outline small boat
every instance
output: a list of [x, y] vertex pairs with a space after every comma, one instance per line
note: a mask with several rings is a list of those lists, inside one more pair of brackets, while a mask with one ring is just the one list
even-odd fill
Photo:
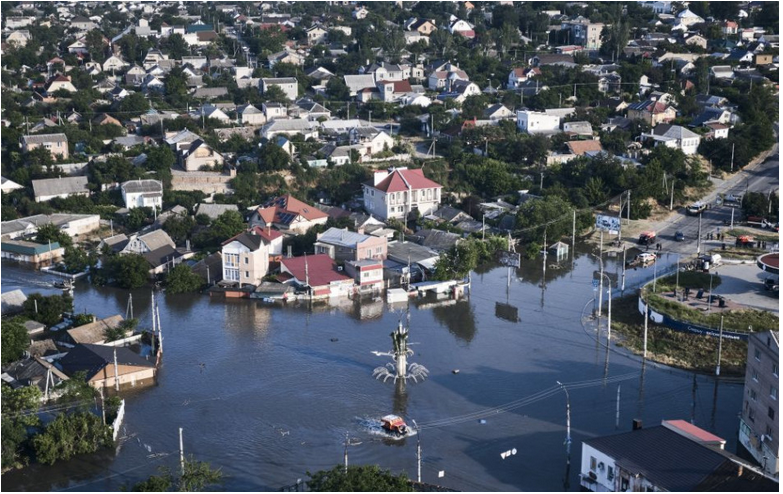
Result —
[[396, 415], [387, 415], [381, 418], [381, 420], [383, 429], [393, 434], [401, 436], [407, 435], [409, 432], [408, 426], [402, 418]]
[[58, 280], [53, 283], [54, 288], [58, 288], [64, 290], [71, 290], [73, 289], [73, 285], [70, 280]]

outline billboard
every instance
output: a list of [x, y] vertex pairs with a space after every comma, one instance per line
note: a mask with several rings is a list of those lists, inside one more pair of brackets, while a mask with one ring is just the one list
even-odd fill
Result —
[[601, 230], [607, 231], [611, 234], [617, 234], [620, 230], [620, 218], [615, 216], [611, 216], [598, 214], [596, 216], [596, 229]]

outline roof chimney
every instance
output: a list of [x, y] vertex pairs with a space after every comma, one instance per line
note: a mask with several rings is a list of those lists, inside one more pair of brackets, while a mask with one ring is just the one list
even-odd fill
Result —
[[641, 430], [643, 426], [642, 420], [640, 419], [634, 419], [632, 425], [632, 431]]
[[376, 186], [382, 181], [389, 175], [389, 171], [385, 170], [380, 170], [382, 171], [377, 171], [374, 173], [373, 180], [373, 185]]

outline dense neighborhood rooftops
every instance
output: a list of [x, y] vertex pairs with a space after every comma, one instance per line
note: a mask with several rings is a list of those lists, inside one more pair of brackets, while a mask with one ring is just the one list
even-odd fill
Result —
[[115, 315], [113, 316], [67, 330], [67, 333], [74, 343], [99, 343], [106, 340], [105, 331], [116, 328], [121, 324], [124, 319], [121, 315]]
[[358, 244], [364, 242], [370, 238], [370, 236], [350, 231], [349, 230], [332, 227], [327, 230], [323, 233], [318, 235], [317, 241], [333, 245], [347, 247], [354, 247]]
[[328, 215], [317, 208], [309, 205], [288, 194], [274, 198], [257, 209], [258, 214], [263, 218], [266, 223], [271, 223], [290, 224], [298, 215], [310, 221], [329, 217]]

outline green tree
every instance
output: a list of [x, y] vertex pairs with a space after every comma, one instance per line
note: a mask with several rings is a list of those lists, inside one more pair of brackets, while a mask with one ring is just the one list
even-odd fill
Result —
[[221, 484], [223, 477], [221, 469], [212, 469], [209, 463], [195, 460], [192, 455], [184, 461], [184, 472], [178, 477], [173, 474], [169, 468], [163, 467], [159, 468], [160, 473], [132, 486], [130, 491], [137, 492], [167, 492], [171, 491], [188, 492], [200, 492]]
[[50, 223], [39, 226], [38, 231], [35, 238], [35, 242], [41, 244], [47, 244], [50, 242], [54, 243], [57, 242], [62, 247], [68, 247], [72, 246], [72, 239], [68, 234], [57, 227], [56, 225]]
[[323, 470], [313, 473], [307, 473], [310, 478], [307, 482], [308, 489], [315, 492], [413, 492], [413, 487], [404, 473], [397, 475], [392, 474], [390, 470], [382, 470], [376, 465], [349, 466], [346, 473], [343, 466], [338, 465], [330, 470]]
[[264, 89], [263, 95], [266, 101], [279, 103], [282, 104], [288, 104], [291, 102], [283, 90], [277, 85], [272, 85]]
[[169, 271], [166, 277], [165, 282], [166, 293], [174, 294], [192, 292], [198, 291], [204, 284], [202, 279], [199, 275], [195, 274], [191, 268], [185, 264], [179, 264]]
[[86, 270], [95, 264], [95, 260], [83, 249], [70, 246], [65, 248], [65, 252], [63, 258], [63, 262], [66, 268], [66, 272], [71, 273], [78, 273]]
[[148, 283], [150, 266], [146, 259], [141, 254], [127, 254], [123, 255], [113, 256], [107, 264], [109, 277], [114, 280], [117, 285], [123, 288], [129, 289], [138, 288]]
[[2, 469], [14, 467], [27, 460], [24, 455], [25, 445], [28, 439], [27, 429], [37, 427], [40, 423], [37, 412], [41, 402], [41, 390], [36, 386], [29, 386], [13, 389], [3, 381], [2, 388]]
[[60, 322], [64, 312], [71, 312], [73, 309], [73, 298], [66, 293], [58, 295], [45, 296], [39, 293], [30, 294], [23, 305], [23, 312], [25, 317], [39, 322], [48, 326], [52, 326]]
[[148, 207], [138, 207], [130, 210], [130, 211], [125, 218], [125, 226], [132, 231], [136, 231], [143, 227], [147, 220], [151, 219], [153, 215], [152, 209]]
[[132, 318], [121, 321], [116, 327], [106, 327], [104, 330], [104, 336], [107, 342], [116, 341], [124, 338], [133, 333], [138, 325], [138, 319]]
[[110, 426], [103, 424], [100, 417], [88, 412], [78, 412], [71, 414], [61, 414], [53, 421], [48, 424], [42, 433], [35, 436], [32, 441], [37, 461], [50, 466], [59, 460], [68, 460], [77, 455], [91, 453], [113, 444]]
[[169, 58], [180, 60], [182, 56], [190, 54], [189, 46], [182, 35], [178, 33], [174, 33], [166, 39], [165, 47], [169, 50]]
[[143, 93], [139, 92], [135, 92], [122, 99], [119, 105], [119, 111], [127, 115], [127, 118], [138, 116], [150, 109], [150, 105]]
[[261, 169], [264, 171], [279, 171], [287, 169], [290, 163], [290, 157], [281, 147], [274, 143], [268, 142], [262, 149], [260, 158], [261, 162]]
[[30, 344], [30, 338], [20, 318], [4, 321], [1, 333], [2, 339], [2, 364], [13, 362], [21, 358]]
[[348, 101], [350, 98], [350, 91], [349, 89], [341, 77], [332, 77], [327, 83], [326, 88], [326, 92], [330, 99], [336, 101]]

